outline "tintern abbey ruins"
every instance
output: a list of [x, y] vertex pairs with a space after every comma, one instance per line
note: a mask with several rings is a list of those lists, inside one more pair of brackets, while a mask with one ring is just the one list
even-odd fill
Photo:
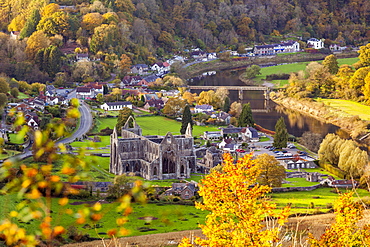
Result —
[[[191, 172], [195, 171], [196, 162], [196, 158], [193, 146], [194, 142], [191, 132], [190, 124], [185, 135], [173, 135], [169, 132], [164, 136], [142, 136], [142, 130], [137, 124], [131, 116], [122, 128], [120, 138], [115, 128], [111, 136], [111, 147], [110, 172], [117, 175], [133, 173], [146, 179], [151, 180], [189, 178]], [[132, 123], [130, 128], [130, 122]]]

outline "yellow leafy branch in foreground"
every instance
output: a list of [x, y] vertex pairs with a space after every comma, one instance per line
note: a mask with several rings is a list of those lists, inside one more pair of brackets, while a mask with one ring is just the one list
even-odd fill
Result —
[[[209, 215], [207, 215], [205, 225], [200, 225], [203, 233], [208, 239], [196, 238], [195, 243], [202, 246], [227, 246], [242, 247], [251, 246], [255, 247], [260, 246], [267, 246], [280, 245], [279, 233], [289, 214], [289, 208], [285, 208], [282, 212], [278, 214], [273, 212], [275, 205], [264, 200], [264, 195], [270, 191], [270, 187], [256, 184], [260, 171], [255, 165], [250, 154], [246, 155], [235, 163], [230, 154], [224, 155], [222, 171], [214, 170], [201, 181], [199, 194], [202, 196], [204, 202], [195, 204], [197, 209], [210, 211]], [[179, 246], [182, 247], [193, 246], [188, 239], [184, 239]], [[267, 229], [263, 221], [272, 221]]]

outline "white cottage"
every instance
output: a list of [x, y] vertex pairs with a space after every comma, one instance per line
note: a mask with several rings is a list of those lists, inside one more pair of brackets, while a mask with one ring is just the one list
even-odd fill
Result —
[[132, 109], [132, 103], [127, 101], [123, 102], [108, 102], [101, 105], [100, 108], [107, 111], [112, 111], [121, 110], [125, 107]]

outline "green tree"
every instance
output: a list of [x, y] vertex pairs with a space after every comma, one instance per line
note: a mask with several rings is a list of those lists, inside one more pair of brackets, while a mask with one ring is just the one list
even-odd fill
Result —
[[257, 180], [260, 184], [265, 185], [267, 185], [271, 187], [281, 187], [283, 179], [286, 177], [285, 170], [285, 168], [277, 161], [275, 157], [265, 153], [258, 155], [256, 159], [256, 165], [260, 170], [261, 172]]
[[0, 77], [0, 93], [8, 94], [6, 93], [8, 93], [10, 89], [9, 84], [6, 78], [4, 77]]
[[332, 54], [328, 56], [327, 56], [322, 63], [322, 64], [330, 73], [336, 75], [339, 69], [339, 68], [336, 56]]
[[19, 92], [18, 88], [15, 87], [10, 90], [10, 94], [15, 98], [18, 98], [19, 94]]
[[256, 76], [261, 74], [260, 70], [261, 70], [260, 66], [256, 65], [251, 65], [253, 66], [248, 67], [243, 75], [244, 78], [249, 79], [255, 78]]
[[227, 113], [228, 111], [229, 113], [230, 107], [230, 99], [229, 97], [225, 97], [224, 104], [223, 103], [223, 108], [222, 110]]
[[129, 107], [124, 107], [123, 109], [119, 111], [119, 113], [117, 121], [116, 128], [118, 132], [119, 134], [122, 127], [123, 127], [130, 116], [134, 117], [134, 115], [132, 109], [128, 108]]
[[186, 105], [183, 112], [182, 119], [182, 123], [181, 127], [180, 132], [182, 135], [185, 134], [187, 128], [189, 123], [191, 124], [191, 128], [193, 128], [193, 123], [192, 116], [189, 105]]
[[287, 147], [288, 138], [288, 134], [286, 126], [283, 117], [280, 117], [277, 122], [275, 126], [275, 132], [273, 144], [274, 147], [279, 149]]
[[32, 35], [32, 33], [36, 31], [36, 28], [38, 24], [41, 19], [40, 13], [38, 9], [34, 9], [31, 14], [31, 15], [27, 20], [24, 27], [23, 28], [20, 33], [20, 38], [23, 39]]
[[252, 111], [249, 103], [243, 105], [241, 113], [238, 119], [238, 126], [241, 127], [253, 127], [255, 123], [255, 122], [252, 115]]

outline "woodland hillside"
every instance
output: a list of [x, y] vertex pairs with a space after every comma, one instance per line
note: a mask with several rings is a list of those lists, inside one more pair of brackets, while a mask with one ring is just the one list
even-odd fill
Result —
[[[46, 81], [54, 77], [60, 71], [71, 74], [70, 58], [62, 56], [68, 48], [81, 53], [88, 53], [105, 62], [94, 67], [100, 74], [107, 75], [114, 69], [119, 68], [121, 73], [125, 73], [130, 62], [151, 64], [158, 60], [162, 60], [167, 54], [177, 54], [193, 47], [198, 47], [208, 51], [222, 51], [226, 49], [234, 49], [240, 51], [251, 45], [293, 39], [324, 38], [327, 46], [334, 42], [340, 45], [363, 45], [370, 37], [370, 2], [366, 0], [311, 0], [307, 1], [285, 0], [227, 0], [223, 1], [203, 0], [104, 0], [100, 1], [58, 0], [51, 4], [49, 0], [0, 0], [0, 28], [5, 34], [0, 34], [0, 48], [1, 72], [19, 80]], [[18, 42], [7, 39], [5, 35], [12, 31], [20, 31]], [[76, 42], [74, 46], [68, 47], [69, 42]], [[50, 61], [54, 66], [44, 66]], [[38, 54], [40, 49], [47, 49]]]

